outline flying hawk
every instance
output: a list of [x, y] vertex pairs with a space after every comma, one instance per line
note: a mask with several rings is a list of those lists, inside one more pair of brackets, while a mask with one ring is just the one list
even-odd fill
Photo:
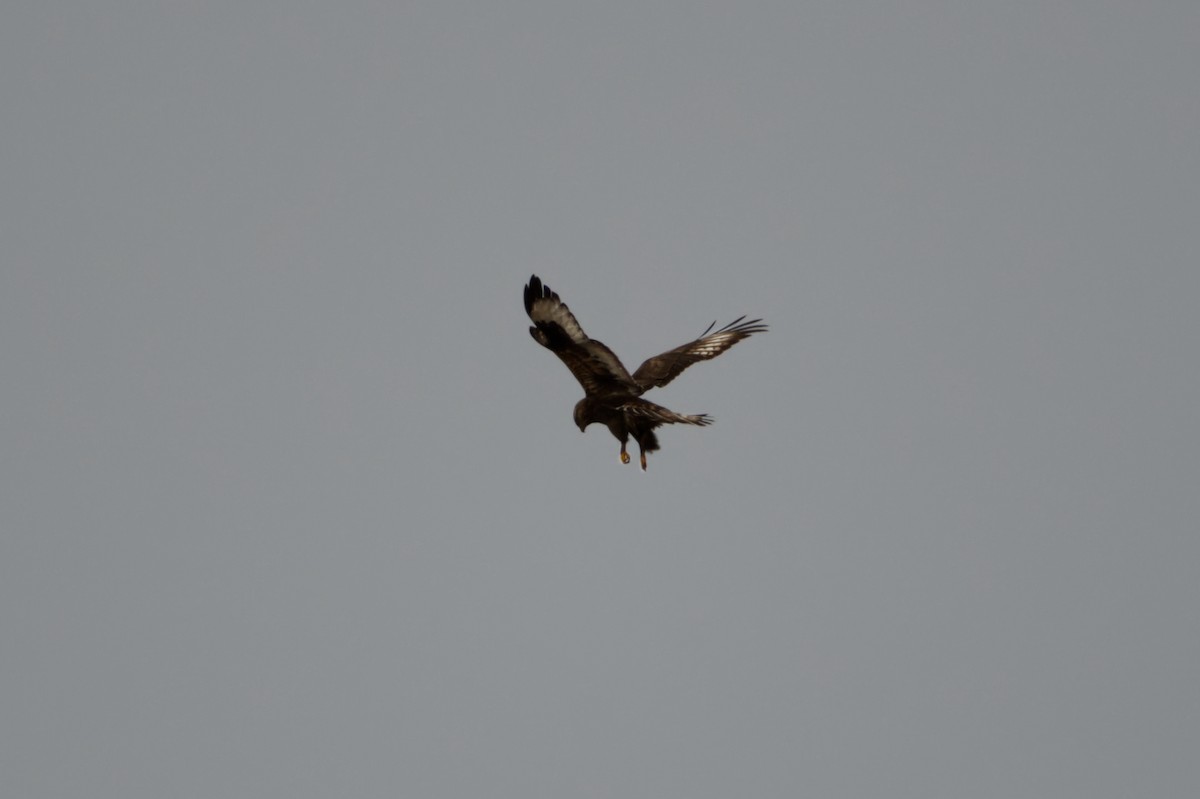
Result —
[[524, 306], [534, 325], [529, 329], [533, 338], [558, 356], [582, 385], [586, 395], [574, 407], [574, 421], [582, 432], [592, 423], [603, 423], [621, 443], [620, 458], [623, 464], [630, 461], [626, 448], [630, 435], [639, 444], [641, 469], [646, 470], [646, 454], [661, 449], [654, 429], [664, 424], [681, 423], [704, 427], [714, 421], [707, 414], [681, 415], [640, 397], [651, 388], [665, 386], [693, 363], [714, 358], [750, 335], [768, 330], [759, 318], [744, 322], [745, 316], [713, 332], [714, 323], [697, 339], [647, 360], [631, 375], [612, 351], [602, 343], [587, 336], [566, 304], [536, 276], [532, 275], [524, 290]]

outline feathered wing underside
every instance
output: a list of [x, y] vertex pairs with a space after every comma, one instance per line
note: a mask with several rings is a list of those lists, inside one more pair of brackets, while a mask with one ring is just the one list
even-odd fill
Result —
[[637, 384], [617, 357], [606, 345], [588, 337], [566, 304], [534, 274], [525, 288], [524, 298], [526, 311], [534, 325], [530, 330], [532, 336], [561, 359], [584, 388], [586, 395], [640, 393]]
[[744, 316], [710, 334], [715, 322], [697, 339], [674, 349], [648, 359], [633, 373], [632, 378], [643, 390], [665, 386], [692, 364], [717, 357], [737, 343], [755, 333], [767, 331], [767, 326], [758, 319], [744, 321]]
[[590, 340], [566, 304], [561, 301], [558, 295], [542, 282], [536, 275], [532, 275], [524, 290], [524, 302], [527, 313], [535, 324], [556, 324], [573, 343], [581, 345]]

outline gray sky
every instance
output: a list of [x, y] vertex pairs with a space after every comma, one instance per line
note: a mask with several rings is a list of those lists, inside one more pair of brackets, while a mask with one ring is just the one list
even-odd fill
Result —
[[[1199, 581], [1200, 347], [1200, 6], [1192, 2], [824, 3], [7, 3], [0, 18], [0, 793], [14, 797], [1039, 797], [1188, 796], [1200, 791]], [[581, 390], [564, 367], [528, 337], [520, 290], [536, 271], [629, 366], [743, 313], [764, 317], [772, 328], [650, 396], [678, 411], [716, 416], [711, 429], [667, 428], [647, 474], [617, 462], [617, 443], [599, 427], [580, 436], [570, 419]]]

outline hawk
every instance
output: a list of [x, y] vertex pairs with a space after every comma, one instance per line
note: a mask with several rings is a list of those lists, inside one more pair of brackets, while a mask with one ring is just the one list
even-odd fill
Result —
[[592, 423], [603, 423], [620, 442], [620, 461], [626, 465], [631, 459], [625, 448], [631, 435], [639, 446], [641, 468], [645, 472], [647, 453], [661, 449], [654, 429], [664, 424], [687, 424], [702, 427], [713, 423], [707, 414], [683, 415], [641, 398], [651, 388], [665, 386], [692, 364], [714, 358], [752, 334], [767, 331], [767, 326], [758, 319], [746, 321], [744, 316], [713, 332], [714, 322], [695, 340], [648, 359], [631, 375], [612, 351], [602, 343], [587, 336], [566, 304], [536, 276], [532, 275], [524, 290], [524, 306], [533, 324], [529, 329], [533, 338], [560, 358], [584, 388], [585, 396], [574, 407], [574, 421], [582, 433]]

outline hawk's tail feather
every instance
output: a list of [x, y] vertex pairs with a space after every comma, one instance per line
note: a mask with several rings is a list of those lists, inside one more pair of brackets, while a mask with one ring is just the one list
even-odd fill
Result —
[[621, 406], [622, 410], [630, 415], [652, 421], [655, 425], [680, 423], [698, 426], [707, 426], [713, 423], [714, 419], [707, 414], [686, 415], [677, 413], [666, 408], [641, 398], [636, 398]]

